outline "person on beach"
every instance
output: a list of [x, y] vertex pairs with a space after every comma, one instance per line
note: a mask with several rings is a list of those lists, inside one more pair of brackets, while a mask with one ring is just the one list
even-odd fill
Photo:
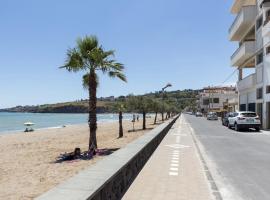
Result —
[[137, 115], [137, 121], [139, 121], [139, 115]]

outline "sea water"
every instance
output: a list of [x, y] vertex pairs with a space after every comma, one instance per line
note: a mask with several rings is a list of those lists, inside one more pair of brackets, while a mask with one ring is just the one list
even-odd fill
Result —
[[[22, 131], [25, 129], [24, 122], [32, 122], [36, 124], [32, 127], [35, 129], [50, 128], [59, 128], [65, 125], [80, 124], [87, 123], [88, 119], [88, 114], [54, 114], [48, 113], [18, 113], [0, 112], [0, 134], [12, 132], [17, 131]], [[98, 123], [103, 122], [110, 122], [117, 121], [119, 117], [118, 114], [97, 114], [97, 119]], [[132, 114], [123, 114], [123, 120], [132, 120], [133, 116]]]

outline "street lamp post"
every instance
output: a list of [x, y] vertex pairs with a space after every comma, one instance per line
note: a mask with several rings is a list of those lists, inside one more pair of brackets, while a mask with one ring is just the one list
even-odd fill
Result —
[[172, 87], [172, 84], [168, 83], [165, 87], [162, 88], [162, 101], [163, 105], [162, 106], [162, 121], [164, 121], [164, 101], [165, 89], [169, 87]]

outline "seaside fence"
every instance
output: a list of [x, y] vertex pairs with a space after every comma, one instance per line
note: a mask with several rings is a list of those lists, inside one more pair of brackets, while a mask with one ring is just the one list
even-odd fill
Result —
[[145, 134], [145, 135], [132, 142], [125, 147], [119, 150], [90, 167], [82, 171], [78, 174], [38, 197], [35, 200], [58, 200], [62, 199], [69, 200], [116, 200], [121, 199], [150, 157], [178, 118], [178, 115]]

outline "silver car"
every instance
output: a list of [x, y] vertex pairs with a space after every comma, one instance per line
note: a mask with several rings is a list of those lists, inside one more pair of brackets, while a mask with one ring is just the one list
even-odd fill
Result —
[[218, 120], [218, 117], [216, 112], [209, 112], [207, 115], [207, 120]]

